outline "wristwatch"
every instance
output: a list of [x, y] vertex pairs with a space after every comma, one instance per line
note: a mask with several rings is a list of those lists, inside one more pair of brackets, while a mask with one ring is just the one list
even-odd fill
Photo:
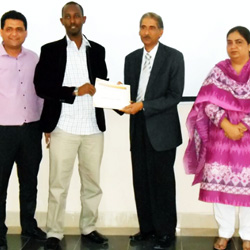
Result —
[[75, 96], [78, 96], [78, 87], [75, 87], [74, 92], [73, 92]]

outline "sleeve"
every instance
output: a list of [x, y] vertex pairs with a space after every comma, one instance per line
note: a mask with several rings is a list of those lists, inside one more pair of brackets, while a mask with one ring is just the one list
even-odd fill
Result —
[[[71, 104], [75, 101], [75, 96], [73, 95], [74, 87], [67, 87], [62, 85], [64, 74], [60, 73], [65, 71], [65, 66], [63, 69], [62, 60], [62, 55], [56, 55], [52, 48], [46, 46], [42, 46], [41, 51], [40, 58], [35, 70], [34, 82], [36, 91], [38, 96], [44, 99], [55, 101], [63, 102]], [[60, 58], [56, 61], [55, 58]], [[65, 60], [66, 62], [66, 57]]]
[[242, 123], [246, 126], [249, 131], [250, 129], [250, 114], [246, 114], [244, 118], [242, 119]]
[[225, 110], [214, 104], [207, 104], [205, 107], [205, 112], [208, 117], [213, 124], [218, 127], [220, 127], [221, 122], [226, 115], [226, 114]]

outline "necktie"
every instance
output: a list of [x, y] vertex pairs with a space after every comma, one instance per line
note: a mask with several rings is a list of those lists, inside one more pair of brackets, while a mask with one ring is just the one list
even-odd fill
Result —
[[147, 86], [151, 70], [151, 66], [150, 62], [151, 56], [149, 53], [146, 53], [145, 56], [145, 60], [141, 74], [139, 84], [138, 90], [137, 97], [136, 101], [139, 102], [139, 101], [143, 101]]
[[150, 73], [151, 67], [150, 63], [151, 55], [148, 53], [146, 53], [145, 56], [145, 60], [143, 70], [144, 72], [149, 71]]

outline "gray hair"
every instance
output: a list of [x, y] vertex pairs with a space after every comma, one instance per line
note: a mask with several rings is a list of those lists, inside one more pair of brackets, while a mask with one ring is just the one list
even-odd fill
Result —
[[162, 20], [161, 16], [160, 16], [157, 14], [152, 12], [148, 12], [146, 13], [141, 17], [140, 22], [140, 26], [141, 26], [143, 19], [149, 17], [147, 18], [151, 18], [154, 19], [157, 23], [158, 28], [160, 29], [164, 29], [163, 21]]

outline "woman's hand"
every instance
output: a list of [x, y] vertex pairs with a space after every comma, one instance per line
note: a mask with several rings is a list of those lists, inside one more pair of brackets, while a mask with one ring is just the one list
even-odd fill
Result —
[[232, 140], [240, 140], [243, 136], [245, 131], [247, 131], [247, 128], [241, 123], [237, 124], [233, 124], [230, 122], [229, 122], [227, 118], [224, 118], [221, 123], [221, 127], [224, 131], [226, 137]]
[[241, 131], [246, 132], [248, 130], [246, 126], [242, 123], [239, 123], [238, 125], [240, 130], [243, 130]]

